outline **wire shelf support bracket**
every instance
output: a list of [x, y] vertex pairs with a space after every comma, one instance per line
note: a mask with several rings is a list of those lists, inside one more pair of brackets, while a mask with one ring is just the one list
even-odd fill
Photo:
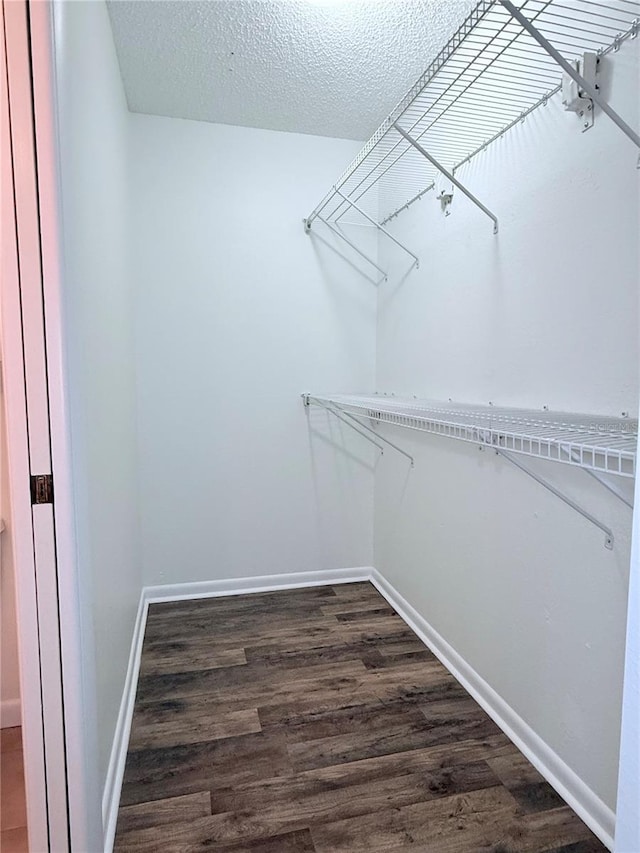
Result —
[[384, 448], [379, 442], [386, 444], [408, 459], [412, 468], [414, 467], [414, 458], [396, 444], [375, 432], [371, 427], [364, 423], [349, 412], [342, 410], [336, 405], [331, 405], [328, 401], [311, 396], [308, 392], [301, 395], [305, 407], [316, 405], [324, 409], [360, 434], [366, 439], [379, 448], [382, 456], [384, 453]]
[[478, 207], [483, 212], [494, 222], [493, 234], [498, 234], [498, 218], [483, 204], [450, 172], [431, 155], [426, 150], [421, 144], [408, 133], [396, 122], [394, 126], [399, 133], [404, 138], [443, 175]]
[[[382, 276], [379, 283], [387, 280], [387, 273], [361, 249], [334, 225], [319, 215], [316, 218], [320, 221], [333, 233], [342, 240], [379, 272]], [[310, 233], [311, 229], [311, 222], [308, 220], [303, 220], [306, 233]]]
[[[585, 79], [574, 65], [567, 61], [562, 55], [515, 5], [509, 0], [498, 0], [511, 15], [549, 55], [592, 101], [599, 107], [640, 150], [640, 137], [608, 103], [600, 94], [595, 84]], [[637, 35], [637, 20], [636, 22], [633, 35]], [[640, 169], [640, 157], [637, 165]]]
[[385, 228], [373, 218], [366, 213], [357, 203], [343, 194], [340, 190], [336, 188], [336, 193], [350, 206], [356, 210], [382, 233], [385, 235], [405, 252], [412, 257], [416, 268], [419, 268], [419, 258]]
[[554, 486], [547, 480], [509, 453], [496, 448], [496, 454], [500, 456], [538, 483], [561, 500], [567, 505], [586, 519], [602, 531], [605, 535], [604, 545], [607, 549], [612, 550], [614, 545], [614, 535], [610, 528], [600, 521], [583, 507]]

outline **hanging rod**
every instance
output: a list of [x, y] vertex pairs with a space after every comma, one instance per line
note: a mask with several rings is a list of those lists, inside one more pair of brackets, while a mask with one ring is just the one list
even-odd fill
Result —
[[[559, 92], [562, 72], [569, 74], [581, 90], [613, 120], [636, 146], [639, 134], [605, 102], [601, 91], [593, 88], [574, 67], [587, 51], [601, 56], [614, 55], [621, 45], [640, 31], [640, 3], [635, 0], [518, 0], [517, 6], [510, 0], [481, 0], [421, 76], [391, 112], [306, 220], [308, 228], [319, 215], [326, 221], [360, 222], [367, 218], [383, 225], [420, 199], [433, 187], [439, 171], [434, 162], [446, 169], [451, 175]], [[429, 161], [407, 138], [398, 132], [398, 126], [434, 158]]]

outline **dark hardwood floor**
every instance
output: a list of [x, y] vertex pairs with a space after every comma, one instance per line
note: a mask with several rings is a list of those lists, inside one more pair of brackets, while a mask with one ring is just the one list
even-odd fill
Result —
[[116, 851], [213, 851], [241, 853], [374, 853], [378, 851], [428, 851], [432, 853], [594, 853], [606, 850], [368, 582], [355, 584], [150, 605], [115, 843]]

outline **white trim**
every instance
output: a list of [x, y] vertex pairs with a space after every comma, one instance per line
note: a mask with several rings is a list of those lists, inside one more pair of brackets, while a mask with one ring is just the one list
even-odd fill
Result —
[[371, 567], [353, 567], [355, 568], [333, 569], [295, 573], [287, 573], [253, 577], [237, 578], [159, 586], [144, 587], [148, 602], [155, 602], [225, 596], [284, 589], [288, 589], [366, 581], [371, 579], [373, 570]]
[[613, 850], [615, 814], [529, 725], [394, 588], [375, 568], [370, 579], [372, 583], [401, 617], [503, 731], [609, 850]]
[[[9, 79], [22, 85], [22, 94], [29, 85], [29, 44], [26, 29], [26, 4], [17, 2], [0, 4], [0, 25], [3, 31], [0, 47], [0, 178], [3, 188], [14, 187], [16, 199], [8, 192], [0, 193], [3, 227], [0, 231], [0, 293], [2, 308], [0, 314], [6, 441], [12, 525], [9, 530], [14, 566], [20, 568], [15, 573], [16, 613], [25, 782], [29, 843], [33, 850], [49, 849], [49, 818], [46, 793], [46, 755], [43, 726], [43, 690], [61, 690], [41, 668], [40, 650], [51, 638], [40, 632], [31, 499], [29, 492], [30, 465], [29, 450], [29, 433], [23, 340], [22, 317], [42, 316], [42, 309], [23, 293], [18, 267], [20, 255], [15, 226], [16, 211], [14, 201], [29, 195], [29, 183], [33, 194], [34, 164], [24, 145], [20, 186], [16, 181], [17, 169], [12, 157], [11, 136], [16, 134], [25, 144], [32, 140], [33, 122], [25, 110], [30, 108], [31, 95], [15, 98], [21, 109], [9, 119]], [[29, 249], [31, 254], [39, 254], [37, 243]], [[65, 786], [64, 776], [54, 783]], [[5, 46], [11, 48], [11, 58], [5, 51]], [[55, 720], [48, 720], [51, 726], [55, 727]]]
[[[59, 10], [56, 3], [28, 3], [32, 52], [32, 64], [43, 286], [52, 472], [55, 484], [55, 547], [57, 556], [59, 625], [63, 679], [65, 748], [69, 812], [69, 845], [72, 850], [95, 850], [101, 845], [102, 837], [94, 664], [89, 601], [83, 601], [76, 544], [70, 439], [70, 420], [64, 359], [63, 288], [62, 192], [59, 170], [60, 143], [57, 122], [56, 45], [54, 27]], [[56, 27], [62, 45], [66, 42], [64, 34]]]
[[142, 590], [134, 632], [130, 657], [103, 797], [103, 818], [105, 830], [105, 853], [112, 852], [137, 683], [145, 624], [149, 603], [244, 594], [281, 589], [289, 589], [365, 581], [369, 580], [408, 625], [555, 789], [609, 850], [613, 849], [615, 814], [505, 701], [401, 595], [378, 571], [370, 567], [349, 568], [146, 587]]
[[111, 853], [114, 842], [119, 804], [134, 706], [144, 634], [149, 604], [158, 602], [226, 596], [282, 589], [291, 589], [371, 580], [373, 570], [370, 566], [350, 568], [293, 573], [146, 587], [142, 588], [133, 635], [130, 655], [102, 799], [102, 809], [105, 853]]
[[133, 634], [131, 648], [121, 701], [104, 788], [102, 802], [102, 812], [105, 853], [112, 851], [115, 835], [120, 795], [125, 766], [140, 664], [143, 641], [148, 609], [148, 601], [145, 594], [147, 588], [142, 588]]
[[18, 727], [22, 725], [21, 712], [21, 706], [20, 699], [7, 699], [0, 701], [0, 728], [5, 728]]

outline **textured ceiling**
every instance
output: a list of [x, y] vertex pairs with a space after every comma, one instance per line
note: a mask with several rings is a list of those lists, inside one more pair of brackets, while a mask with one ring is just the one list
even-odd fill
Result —
[[230, 124], [362, 140], [368, 138], [476, 4], [476, 0], [207, 0], [109, 0], [108, 5], [128, 104], [131, 111]]

